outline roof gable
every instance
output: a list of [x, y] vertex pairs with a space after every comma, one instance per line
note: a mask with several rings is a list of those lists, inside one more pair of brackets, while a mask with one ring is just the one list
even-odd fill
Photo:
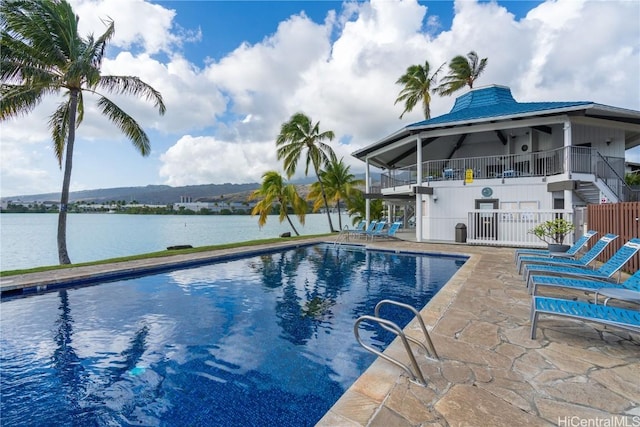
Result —
[[449, 113], [434, 118], [409, 125], [408, 128], [447, 123], [464, 122], [471, 120], [497, 118], [530, 113], [538, 113], [560, 109], [594, 104], [588, 101], [568, 102], [542, 102], [520, 103], [514, 99], [509, 88], [503, 86], [494, 85], [473, 90], [457, 98], [453, 107]]
[[450, 113], [454, 113], [469, 108], [478, 108], [490, 106], [498, 104], [515, 104], [516, 102], [512, 95], [509, 87], [495, 86], [487, 88], [471, 91], [457, 98], [453, 107]]

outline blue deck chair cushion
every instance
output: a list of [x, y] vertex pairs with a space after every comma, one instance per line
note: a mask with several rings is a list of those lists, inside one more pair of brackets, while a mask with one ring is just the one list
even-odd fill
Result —
[[370, 232], [368, 228], [366, 232], [365, 233], [366, 237], [381, 233], [385, 226], [386, 226], [386, 222], [384, 221], [379, 221], [371, 231]]
[[640, 239], [633, 238], [622, 246], [614, 255], [599, 268], [595, 270], [584, 268], [549, 265], [532, 265], [527, 268], [527, 275], [526, 282], [529, 289], [532, 290], [534, 286], [533, 281], [534, 273], [543, 273], [547, 275], [574, 276], [573, 277], [593, 278], [608, 281], [612, 281], [612, 276], [622, 268], [627, 261], [640, 251]]
[[[541, 276], [535, 275], [532, 276], [533, 288], [533, 294], [537, 296], [537, 289], [541, 286], [570, 289], [588, 292], [593, 292], [605, 287], [613, 287], [613, 285], [609, 282], [597, 280], [591, 280], [575, 278], [570, 278], [555, 276]], [[615, 287], [636, 291], [640, 291], [640, 269], [629, 278]]]
[[593, 247], [578, 259], [543, 257], [536, 257], [524, 256], [518, 258], [517, 268], [519, 273], [522, 273], [523, 265], [526, 272], [531, 264], [561, 265], [583, 267], [585, 267], [597, 258], [608, 245], [619, 236], [612, 234], [607, 234], [599, 239]]
[[584, 302], [536, 296], [532, 299], [531, 322], [531, 339], [536, 339], [536, 326], [539, 314], [545, 314], [562, 316], [609, 325], [629, 330], [640, 332], [640, 311], [594, 304]]
[[378, 231], [380, 232], [375, 232], [371, 233], [371, 235], [372, 239], [376, 237], [380, 237], [389, 238], [394, 237], [399, 228], [401, 227], [402, 223], [400, 222], [394, 222], [386, 232], [383, 230]]
[[[598, 232], [593, 230], [589, 230], [583, 235], [567, 250], [566, 254], [570, 256], [576, 255], [581, 248], [587, 244], [591, 237], [595, 236]], [[552, 252], [546, 249], [533, 249], [525, 248], [523, 249], [517, 249], [514, 254], [514, 261], [518, 262], [517, 261], [520, 256], [551, 256]]]

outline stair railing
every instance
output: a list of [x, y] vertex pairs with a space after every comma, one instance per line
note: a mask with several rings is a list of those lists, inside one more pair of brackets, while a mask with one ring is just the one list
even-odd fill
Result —
[[594, 173], [597, 179], [604, 183], [609, 190], [614, 194], [619, 201], [638, 201], [639, 197], [640, 191], [632, 189], [619, 174], [606, 158], [596, 151], [594, 151], [594, 161], [595, 165], [594, 169]]

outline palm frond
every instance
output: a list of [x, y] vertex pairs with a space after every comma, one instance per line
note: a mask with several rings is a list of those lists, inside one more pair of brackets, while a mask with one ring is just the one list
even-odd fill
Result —
[[36, 88], [20, 85], [2, 84], [0, 87], [0, 120], [4, 120], [8, 118], [24, 115], [32, 111], [41, 101], [43, 97], [47, 92], [46, 88]]
[[148, 137], [144, 131], [134, 119], [109, 99], [105, 97], [101, 97], [98, 102], [98, 106], [102, 113], [104, 115], [110, 120], [130, 139], [136, 149], [144, 156], [150, 155], [150, 142]]
[[137, 77], [131, 76], [114, 76], [109, 75], [105, 76], [101, 76], [97, 86], [113, 93], [128, 95], [133, 95], [137, 97], [141, 97], [153, 103], [156, 108], [158, 108], [159, 114], [163, 115], [166, 111], [162, 96], [159, 91], [155, 90], [154, 88]]
[[70, 110], [69, 99], [67, 101], [60, 103], [57, 109], [49, 118], [49, 127], [51, 131], [54, 151], [56, 157], [60, 168], [62, 168], [62, 162], [64, 154], [64, 150], [68, 135], [68, 129]]
[[78, 128], [84, 118], [84, 101], [83, 92], [79, 90], [78, 95], [77, 109], [76, 118], [76, 128]]
[[404, 85], [393, 105], [404, 101], [405, 107], [400, 117], [401, 120], [405, 113], [411, 112], [419, 102], [422, 102], [425, 119], [430, 119], [430, 107], [432, 86], [436, 84], [437, 78], [444, 64], [439, 67], [433, 74], [429, 75], [431, 67], [427, 60], [424, 65], [412, 65], [408, 67], [406, 73], [398, 78], [396, 84]]
[[466, 57], [459, 55], [453, 58], [449, 64], [449, 74], [442, 79], [442, 84], [438, 87], [437, 92], [441, 95], [447, 96], [466, 86], [472, 88], [475, 81], [484, 70], [487, 63], [487, 58], [478, 61], [478, 54], [474, 51], [470, 51]]
[[111, 40], [115, 33], [115, 25], [113, 20], [109, 20], [102, 21], [107, 24], [107, 28], [105, 31], [95, 42], [94, 56], [92, 60], [93, 65], [97, 68], [101, 68], [102, 61], [106, 47], [107, 43]]

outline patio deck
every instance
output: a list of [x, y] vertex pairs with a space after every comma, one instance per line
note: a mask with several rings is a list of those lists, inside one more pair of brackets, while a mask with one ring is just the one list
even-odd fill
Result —
[[[512, 248], [474, 246], [390, 240], [369, 242], [370, 247], [437, 253], [469, 254], [469, 260], [421, 312], [441, 359], [438, 363], [422, 359], [420, 364], [428, 383], [427, 388], [413, 384], [399, 368], [379, 359], [369, 368], [319, 422], [317, 426], [538, 426], [617, 425], [626, 427], [640, 425], [640, 335], [566, 319], [540, 317], [537, 341], [529, 339], [529, 320], [530, 300], [524, 282], [515, 270]], [[259, 248], [249, 247], [154, 259], [76, 268], [2, 278], [0, 284], [2, 291], [67, 280], [138, 271], [168, 265], [207, 259]], [[406, 363], [408, 359], [397, 339], [386, 351]], [[407, 327], [408, 334], [419, 337], [418, 324], [414, 322]], [[283, 241], [282, 245], [269, 246], [287, 246], [292, 243]]]

